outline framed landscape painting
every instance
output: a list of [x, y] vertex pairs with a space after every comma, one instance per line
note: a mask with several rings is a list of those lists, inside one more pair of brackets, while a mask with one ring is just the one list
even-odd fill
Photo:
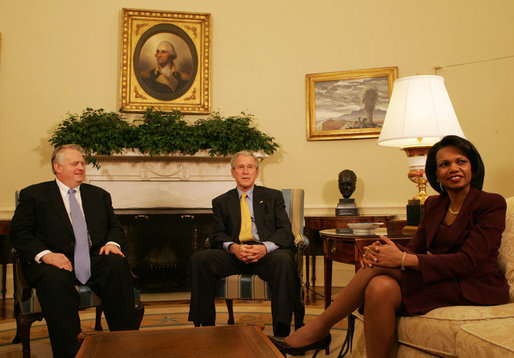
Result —
[[306, 75], [307, 131], [307, 140], [324, 140], [374, 138], [379, 136], [385, 117], [394, 82], [398, 75], [398, 67], [381, 68]]
[[120, 110], [126, 112], [143, 112], [150, 107], [162, 111], [179, 110], [184, 113], [209, 113], [210, 106], [210, 14], [130, 9], [122, 9], [121, 69], [120, 74]]

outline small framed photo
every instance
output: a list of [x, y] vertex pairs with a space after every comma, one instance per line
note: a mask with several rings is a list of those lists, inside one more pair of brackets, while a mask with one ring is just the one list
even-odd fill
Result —
[[120, 92], [120, 110], [124, 112], [143, 112], [150, 107], [162, 111], [179, 110], [184, 113], [210, 113], [210, 14], [133, 9], [122, 9]]
[[325, 140], [375, 138], [379, 136], [385, 117], [394, 82], [398, 75], [398, 67], [381, 68], [314, 74], [306, 74], [307, 130], [307, 140]]

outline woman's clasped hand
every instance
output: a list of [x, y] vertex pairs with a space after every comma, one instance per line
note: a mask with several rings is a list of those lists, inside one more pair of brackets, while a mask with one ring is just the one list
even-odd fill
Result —
[[363, 257], [361, 261], [361, 268], [372, 267], [376, 266], [388, 268], [396, 268], [401, 266], [401, 261], [403, 253], [390, 239], [385, 236], [380, 236], [381, 241], [376, 241], [372, 244], [364, 247]]

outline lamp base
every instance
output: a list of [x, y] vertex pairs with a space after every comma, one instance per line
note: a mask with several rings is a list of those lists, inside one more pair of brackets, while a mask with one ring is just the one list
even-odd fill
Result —
[[410, 201], [409, 199], [407, 206], [406, 205], [407, 211], [407, 225], [410, 226], [418, 226], [420, 222], [423, 212], [424, 207], [420, 200], [411, 199]]

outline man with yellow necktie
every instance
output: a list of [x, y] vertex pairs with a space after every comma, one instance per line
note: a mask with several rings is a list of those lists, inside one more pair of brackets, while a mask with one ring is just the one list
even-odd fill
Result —
[[189, 318], [197, 326], [202, 325], [207, 326], [215, 324], [215, 308], [214, 304], [216, 280], [229, 275], [247, 273], [256, 274], [269, 284], [272, 296], [271, 300], [274, 336], [285, 336], [289, 334], [292, 315], [298, 292], [298, 281], [294, 259], [294, 238], [289, 219], [285, 210], [285, 203], [281, 191], [254, 185], [259, 173], [259, 161], [251, 152], [239, 152], [234, 155], [231, 162], [231, 173], [236, 181], [237, 187], [219, 196], [212, 201], [214, 220], [214, 229], [209, 238], [211, 249], [197, 252], [191, 257], [192, 283], [191, 300]]

